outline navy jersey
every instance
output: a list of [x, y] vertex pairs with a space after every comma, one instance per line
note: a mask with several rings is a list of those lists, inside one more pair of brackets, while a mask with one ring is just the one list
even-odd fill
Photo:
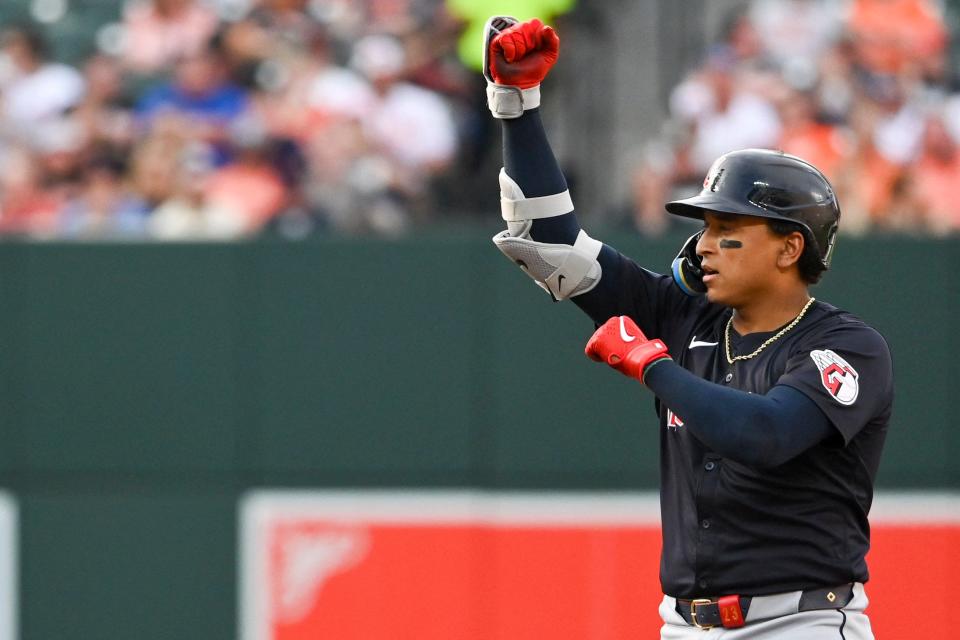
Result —
[[[660, 423], [662, 541], [661, 580], [664, 593], [681, 598], [729, 594], [758, 595], [868, 580], [865, 556], [869, 548], [868, 509], [892, 406], [892, 368], [888, 345], [878, 333], [853, 315], [817, 300], [796, 326], [752, 358], [729, 364], [725, 355], [725, 332], [732, 310], [683, 294], [668, 276], [655, 275], [622, 256], [617, 293], [596, 302], [606, 310], [632, 317], [647, 336], [662, 338], [676, 362], [701, 378], [750, 393], [764, 394], [776, 385], [787, 385], [802, 392], [816, 404], [835, 428], [835, 435], [775, 468], [755, 468], [717, 455], [684, 428], [682, 413], [656, 402]], [[749, 355], [778, 331], [740, 336], [730, 327], [731, 355]]]

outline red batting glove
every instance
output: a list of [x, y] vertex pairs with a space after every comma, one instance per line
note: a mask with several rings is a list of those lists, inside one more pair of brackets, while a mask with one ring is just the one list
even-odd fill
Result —
[[586, 345], [585, 352], [588, 357], [596, 361], [605, 363], [624, 374], [637, 379], [642, 383], [646, 370], [652, 363], [664, 359], [670, 359], [666, 345], [659, 339], [649, 340], [629, 316], [619, 316], [611, 318], [595, 332]]
[[541, 83], [557, 60], [559, 53], [559, 37], [553, 28], [545, 25], [537, 18], [526, 22], [515, 24], [504, 30], [492, 39], [489, 46], [490, 74], [496, 83], [525, 89], [533, 87]]

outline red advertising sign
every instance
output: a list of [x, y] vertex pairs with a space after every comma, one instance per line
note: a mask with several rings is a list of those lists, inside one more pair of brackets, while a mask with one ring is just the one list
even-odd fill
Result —
[[[241, 640], [369, 640], [407, 638], [414, 640], [513, 640], [519, 638], [615, 640], [658, 636], [660, 528], [655, 494], [527, 494], [452, 492], [280, 492], [252, 493], [242, 504]], [[959, 595], [950, 578], [958, 574], [960, 533], [959, 501], [949, 497], [936, 504], [920, 497], [894, 500], [874, 518], [873, 580], [868, 585], [874, 627], [881, 637], [948, 638], [932, 613], [931, 592], [947, 601]], [[930, 628], [919, 635], [918, 618], [931, 620]], [[927, 611], [927, 615], [906, 617], [904, 611]], [[926, 587], [911, 593], [910, 584]]]

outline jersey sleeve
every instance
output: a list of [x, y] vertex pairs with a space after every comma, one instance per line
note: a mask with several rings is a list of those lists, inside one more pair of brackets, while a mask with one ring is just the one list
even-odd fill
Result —
[[886, 342], [879, 333], [865, 325], [850, 323], [829, 330], [807, 341], [806, 347], [791, 357], [784, 373], [777, 383], [795, 388], [815, 402], [843, 437], [846, 445], [872, 420], [890, 410], [892, 403], [893, 376], [891, 356]]

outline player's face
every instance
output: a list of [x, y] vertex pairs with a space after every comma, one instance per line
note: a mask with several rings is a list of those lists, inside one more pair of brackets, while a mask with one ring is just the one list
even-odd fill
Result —
[[714, 303], [735, 307], [748, 303], [757, 296], [768, 294], [779, 273], [778, 259], [783, 247], [783, 239], [772, 232], [764, 219], [752, 216], [706, 213], [704, 217], [704, 231], [697, 244], [697, 254], [701, 256], [708, 299]]

